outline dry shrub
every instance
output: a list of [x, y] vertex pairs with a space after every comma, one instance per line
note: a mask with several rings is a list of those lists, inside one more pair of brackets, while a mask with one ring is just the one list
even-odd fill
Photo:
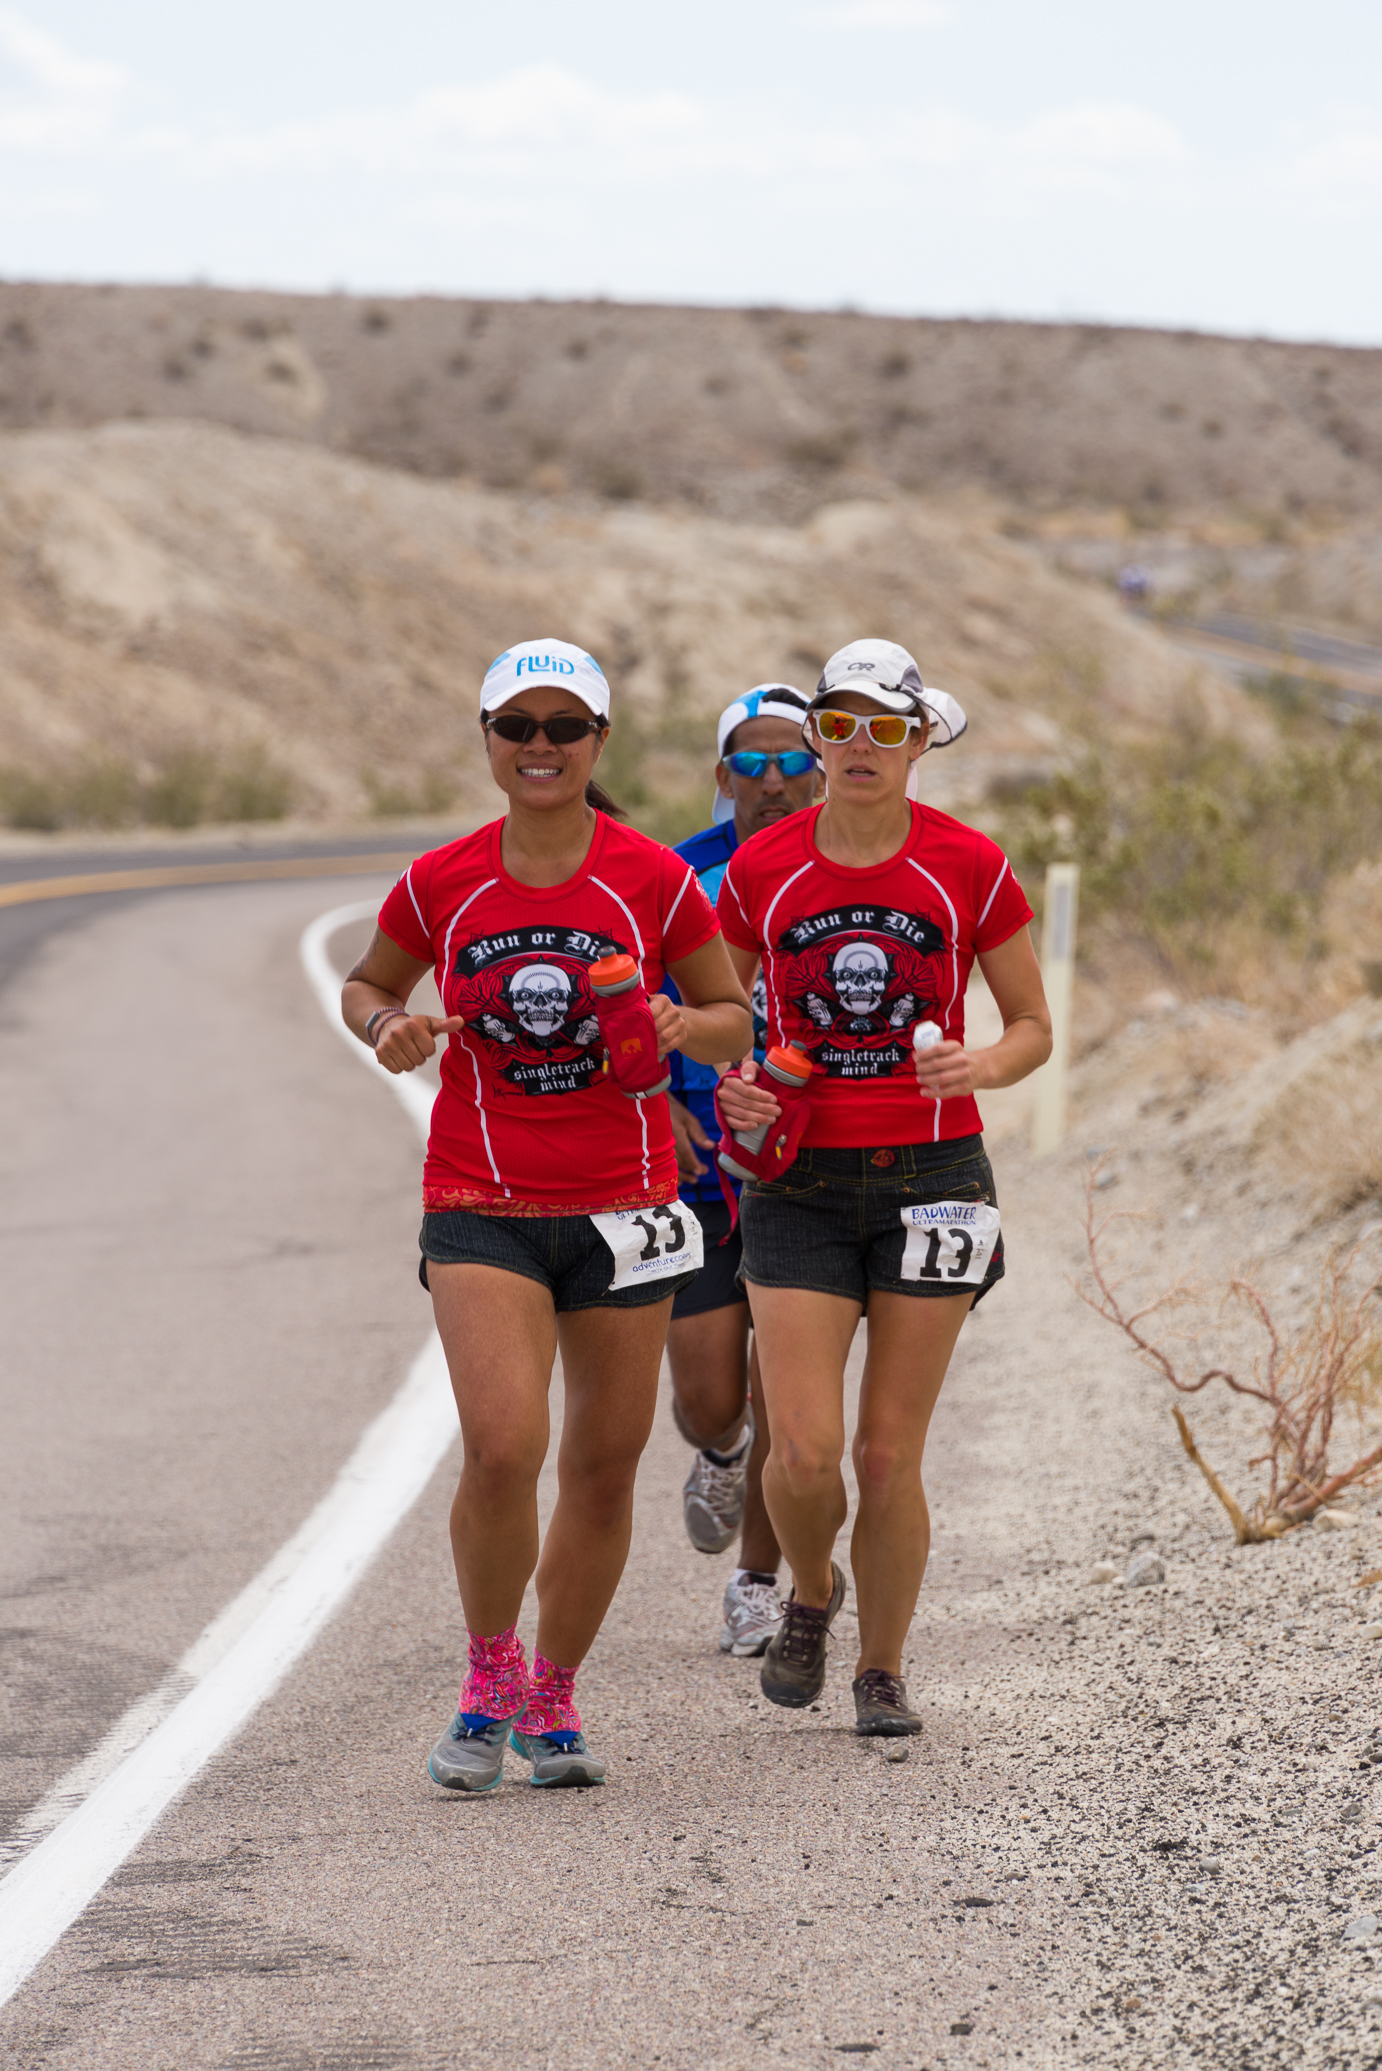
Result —
[[[1093, 1289], [1077, 1287], [1083, 1301], [1121, 1331], [1178, 1394], [1197, 1394], [1214, 1382], [1263, 1406], [1265, 1449], [1245, 1462], [1249, 1470], [1267, 1469], [1267, 1483], [1246, 1511], [1200, 1453], [1181, 1408], [1172, 1409], [1182, 1444], [1227, 1512], [1239, 1544], [1271, 1540], [1306, 1522], [1345, 1489], [1372, 1486], [1382, 1475], [1382, 1442], [1378, 1442], [1377, 1413], [1382, 1402], [1382, 1341], [1375, 1304], [1382, 1291], [1382, 1260], [1364, 1264], [1366, 1246], [1361, 1242], [1346, 1253], [1333, 1251], [1323, 1266], [1315, 1303], [1302, 1328], [1283, 1336], [1262, 1293], [1248, 1281], [1235, 1277], [1216, 1305], [1221, 1327], [1230, 1304], [1238, 1304], [1265, 1340], [1247, 1379], [1219, 1363], [1193, 1374], [1185, 1360], [1186, 1330], [1170, 1329], [1156, 1342], [1146, 1332], [1150, 1319], [1193, 1307], [1203, 1313], [1208, 1305], [1204, 1293], [1182, 1281], [1132, 1308], [1121, 1299], [1126, 1281], [1113, 1279], [1102, 1247], [1113, 1224], [1143, 1220], [1135, 1211], [1116, 1211], [1098, 1219], [1095, 1199], [1100, 1160], [1087, 1171], [1085, 1230]], [[1331, 1459], [1338, 1419], [1348, 1412], [1358, 1431], [1352, 1463], [1339, 1468]]]
[[1368, 719], [1335, 740], [1285, 738], [1274, 754], [1257, 754], [1234, 736], [1212, 738], [1188, 724], [1163, 743], [1097, 756], [1028, 786], [1006, 806], [1002, 834], [1018, 875], [1037, 880], [1051, 860], [1081, 863], [1081, 917], [1146, 946], [1185, 982], [1223, 993], [1226, 971], [1264, 964], [1279, 971], [1284, 952], [1309, 960], [1325, 952], [1324, 911], [1327, 897], [1341, 876], [1382, 852], [1382, 727]]
[[290, 775], [270, 757], [261, 744], [250, 744], [218, 753], [196, 747], [177, 748], [163, 757], [151, 774], [142, 777], [129, 758], [93, 752], [70, 768], [42, 773], [0, 768], [0, 823], [19, 829], [52, 832], [67, 827], [117, 828], [146, 823], [182, 829], [207, 822], [241, 822], [282, 819], [290, 808], [296, 787]]
[[1340, 951], [1349, 954], [1359, 963], [1382, 959], [1382, 862], [1370, 860], [1331, 887], [1325, 909], [1328, 932]]

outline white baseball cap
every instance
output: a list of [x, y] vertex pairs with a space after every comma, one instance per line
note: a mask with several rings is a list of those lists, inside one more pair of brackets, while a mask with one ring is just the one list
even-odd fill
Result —
[[[721, 713], [717, 726], [717, 749], [719, 758], [723, 760], [728, 742], [737, 727], [749, 720], [779, 718], [799, 726], [804, 720], [809, 702], [797, 688], [784, 683], [765, 683], [757, 686], [737, 699]], [[721, 824], [734, 817], [735, 801], [721, 794], [717, 787], [712, 814], [715, 823]]]
[[828, 701], [830, 696], [846, 690], [858, 690], [886, 708], [903, 714], [923, 708], [933, 722], [928, 747], [948, 746], [966, 730], [967, 719], [962, 707], [950, 694], [925, 685], [914, 657], [899, 644], [879, 639], [864, 639], [851, 642], [829, 658], [822, 671], [812, 709]]
[[491, 664], [482, 682], [481, 712], [494, 712], [520, 693], [534, 686], [559, 687], [580, 698], [597, 718], [608, 719], [610, 694], [607, 680], [593, 656], [576, 646], [557, 639], [541, 639], [519, 644], [503, 652]]

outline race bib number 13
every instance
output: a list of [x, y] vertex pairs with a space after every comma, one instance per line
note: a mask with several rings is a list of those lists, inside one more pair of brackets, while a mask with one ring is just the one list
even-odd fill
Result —
[[956, 1290], [982, 1283], [1000, 1234], [1000, 1217], [997, 1207], [977, 1202], [951, 1201], [905, 1207], [900, 1213], [906, 1234], [900, 1277], [909, 1280], [953, 1284]]
[[609, 1292], [698, 1270], [703, 1263], [703, 1232], [695, 1214], [680, 1201], [651, 1208], [603, 1212], [589, 1218], [612, 1252], [615, 1269]]

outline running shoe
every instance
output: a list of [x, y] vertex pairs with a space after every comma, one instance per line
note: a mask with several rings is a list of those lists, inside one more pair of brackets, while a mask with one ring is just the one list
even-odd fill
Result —
[[747, 1485], [748, 1463], [756, 1432], [751, 1408], [739, 1451], [729, 1459], [712, 1457], [708, 1451], [698, 1449], [683, 1490], [683, 1511], [686, 1530], [693, 1546], [705, 1554], [718, 1554], [727, 1549], [737, 1536], [742, 1522]]
[[582, 1732], [561, 1730], [545, 1734], [525, 1734], [515, 1726], [509, 1728], [509, 1745], [533, 1766], [528, 1782], [535, 1787], [584, 1787], [604, 1784], [606, 1764], [589, 1753]]
[[895, 1737], [917, 1735], [923, 1731], [923, 1720], [910, 1708], [905, 1681], [900, 1677], [879, 1669], [869, 1669], [855, 1679], [852, 1686], [856, 1710], [856, 1734], [862, 1737]]
[[736, 1573], [727, 1586], [723, 1597], [723, 1621], [718, 1650], [738, 1658], [760, 1657], [781, 1625], [784, 1608], [775, 1582], [759, 1580]]
[[427, 1764], [431, 1779], [442, 1788], [473, 1793], [483, 1793], [495, 1789], [501, 1783], [509, 1720], [479, 1720], [475, 1714], [470, 1714], [471, 1723], [458, 1711], [452, 1724], [432, 1751]]
[[843, 1603], [847, 1584], [839, 1565], [832, 1561], [832, 1594], [827, 1607], [812, 1607], [798, 1602], [794, 1594], [786, 1603], [780, 1629], [766, 1647], [759, 1679], [763, 1695], [774, 1704], [799, 1709], [813, 1703], [820, 1694], [825, 1678], [827, 1641], [830, 1628]]

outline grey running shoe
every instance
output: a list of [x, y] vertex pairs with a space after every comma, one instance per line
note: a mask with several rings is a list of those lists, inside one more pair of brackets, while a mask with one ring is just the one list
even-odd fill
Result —
[[718, 1554], [730, 1547], [741, 1527], [747, 1485], [748, 1463], [756, 1431], [751, 1409], [748, 1415], [740, 1452], [730, 1465], [720, 1464], [702, 1450], [697, 1451], [683, 1490], [684, 1523], [692, 1545], [705, 1554]]
[[852, 1685], [856, 1711], [856, 1734], [863, 1737], [895, 1737], [917, 1735], [923, 1731], [922, 1719], [910, 1708], [905, 1681], [900, 1677], [879, 1669], [868, 1669]]
[[443, 1788], [474, 1793], [489, 1792], [501, 1782], [509, 1722], [505, 1720], [490, 1721], [481, 1729], [471, 1729], [458, 1711], [453, 1722], [431, 1753], [427, 1767], [432, 1780]]
[[760, 1657], [780, 1627], [783, 1616], [783, 1606], [776, 1584], [749, 1579], [732, 1578], [725, 1591], [723, 1602], [723, 1623], [719, 1641], [719, 1650], [739, 1658]]
[[842, 1570], [832, 1561], [833, 1588], [829, 1604], [823, 1608], [801, 1605], [793, 1594], [785, 1606], [781, 1627], [765, 1651], [759, 1680], [763, 1694], [772, 1703], [791, 1708], [807, 1707], [819, 1696], [825, 1680], [827, 1638], [830, 1627], [843, 1603], [846, 1586]]
[[509, 1742], [515, 1751], [531, 1763], [530, 1784], [537, 1787], [583, 1787], [604, 1784], [606, 1764], [589, 1753], [582, 1733], [565, 1732], [549, 1735], [527, 1735], [514, 1726], [509, 1730]]

